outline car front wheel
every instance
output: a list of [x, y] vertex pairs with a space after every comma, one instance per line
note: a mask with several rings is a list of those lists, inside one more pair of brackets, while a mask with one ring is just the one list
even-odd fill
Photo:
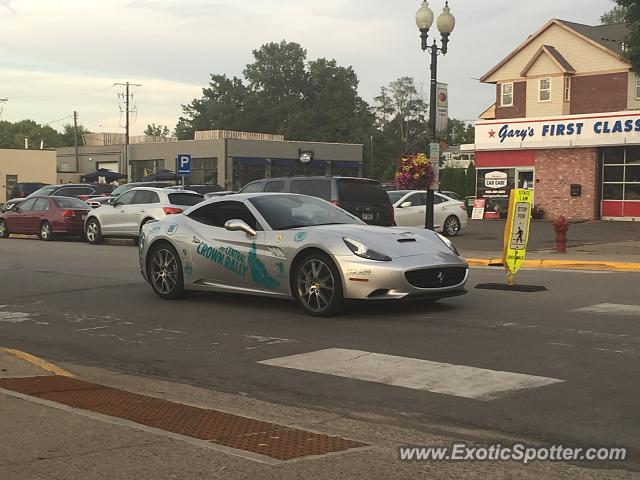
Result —
[[187, 293], [184, 287], [184, 281], [181, 261], [175, 249], [168, 244], [164, 243], [152, 249], [148, 255], [147, 270], [149, 280], [155, 293], [161, 298], [169, 300], [183, 298]]
[[450, 236], [452, 237], [457, 235], [461, 229], [461, 225], [459, 219], [455, 216], [451, 216], [447, 217], [444, 223], [443, 232], [446, 236]]
[[319, 253], [313, 253], [297, 264], [294, 274], [294, 283], [293, 287], [296, 300], [305, 312], [313, 316], [334, 316], [341, 312], [343, 304], [343, 291], [341, 277], [334, 263], [327, 255]]

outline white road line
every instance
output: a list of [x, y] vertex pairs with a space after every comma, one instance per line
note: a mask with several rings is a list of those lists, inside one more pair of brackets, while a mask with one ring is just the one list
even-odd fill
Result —
[[332, 348], [307, 353], [271, 359], [258, 362], [262, 364], [361, 380], [479, 400], [492, 400], [516, 390], [540, 387], [565, 381], [558, 379], [458, 365], [349, 349]]
[[630, 305], [606, 303], [601, 304], [579, 308], [572, 310], [573, 312], [589, 313], [624, 316], [640, 316], [640, 305]]

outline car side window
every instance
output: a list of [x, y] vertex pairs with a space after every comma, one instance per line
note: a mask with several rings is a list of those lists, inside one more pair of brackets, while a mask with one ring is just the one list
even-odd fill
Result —
[[291, 180], [291, 193], [302, 194], [321, 198], [327, 200], [331, 200], [331, 179], [316, 179], [312, 180]]
[[131, 204], [135, 194], [138, 192], [134, 191], [131, 191], [123, 194], [117, 198], [115, 203], [118, 205], [127, 205]]
[[443, 197], [439, 195], [435, 194], [434, 197], [434, 205], [435, 205], [446, 202], [447, 200]]
[[411, 207], [416, 207], [422, 205], [421, 200], [420, 193], [416, 193], [411, 195], [402, 203], [407, 202], [411, 202]]
[[191, 212], [188, 216], [192, 219], [203, 224], [216, 227], [223, 228], [227, 221], [237, 219], [242, 220], [255, 230], [262, 230], [256, 219], [249, 209], [242, 202], [234, 201], [221, 201], [207, 204]]
[[54, 196], [64, 196], [75, 197], [83, 195], [90, 195], [94, 194], [95, 190], [89, 187], [63, 187], [54, 193]]
[[264, 192], [279, 192], [277, 193], [283, 192], [285, 184], [285, 182], [283, 181], [267, 181], [264, 190]]
[[159, 203], [160, 199], [157, 193], [152, 191], [144, 190], [139, 190], [141, 191], [136, 191], [131, 202], [133, 204], [148, 204]]
[[38, 200], [37, 198], [32, 209], [34, 211], [45, 211], [49, 210], [49, 202], [47, 199], [43, 198], [39, 198]]
[[19, 207], [20, 211], [31, 211], [35, 205], [36, 199], [29, 199], [19, 204]]
[[262, 192], [262, 182], [254, 182], [256, 183], [251, 183], [247, 185], [242, 189], [241, 189], [240, 193], [257, 193]]

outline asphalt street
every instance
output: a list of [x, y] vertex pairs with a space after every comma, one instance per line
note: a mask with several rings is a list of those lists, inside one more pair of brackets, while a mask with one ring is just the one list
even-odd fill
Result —
[[[415, 303], [353, 304], [346, 315], [328, 319], [307, 317], [288, 301], [219, 294], [198, 293], [183, 301], [165, 302], [156, 297], [140, 276], [134, 244], [92, 246], [78, 242], [13, 239], [0, 241], [0, 345], [24, 350], [54, 361], [99, 367], [130, 374], [164, 379], [224, 392], [238, 393], [271, 402], [326, 411], [374, 416], [396, 425], [408, 424], [431, 432], [463, 428], [477, 439], [503, 434], [544, 442], [570, 445], [625, 446], [631, 448], [630, 468], [640, 470], [639, 404], [640, 302], [637, 295], [638, 273], [526, 270], [517, 275], [518, 282], [548, 287], [546, 292], [522, 293], [475, 289], [478, 283], [505, 281], [501, 269], [472, 269], [467, 296], [443, 300], [434, 304]], [[428, 369], [432, 363], [473, 367], [496, 383], [495, 391], [487, 396], [468, 394], [463, 373], [451, 369], [435, 382], [446, 383], [448, 390], [399, 386], [392, 377], [370, 381], [375, 375], [376, 363], [361, 364], [359, 374], [311, 372], [303, 361], [298, 368], [277, 366], [291, 356], [310, 354], [328, 349], [365, 352], [421, 361]], [[522, 374], [514, 384], [512, 374]]]

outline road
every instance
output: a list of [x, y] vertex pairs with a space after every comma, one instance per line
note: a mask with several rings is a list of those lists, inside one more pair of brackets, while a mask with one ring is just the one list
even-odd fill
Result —
[[[353, 304], [346, 315], [329, 319], [310, 318], [298, 311], [292, 302], [231, 295], [198, 293], [183, 301], [167, 302], [157, 298], [138, 273], [137, 250], [132, 244], [92, 246], [78, 242], [11, 239], [0, 241], [0, 269], [3, 279], [0, 293], [0, 345], [24, 350], [54, 361], [101, 367], [130, 374], [165, 379], [225, 392], [240, 393], [266, 401], [333, 412], [353, 412], [381, 416], [396, 424], [410, 424], [428, 431], [463, 427], [480, 439], [488, 432], [565, 445], [619, 445], [631, 448], [631, 469], [640, 469], [639, 403], [640, 307], [637, 291], [640, 273], [548, 271], [521, 271], [518, 282], [546, 286], [547, 292], [520, 293], [475, 289], [478, 283], [504, 281], [504, 272], [496, 269], [473, 269], [467, 295], [430, 304]], [[288, 363], [288, 356], [318, 352], [329, 348], [396, 356], [400, 372], [405, 362], [423, 361], [424, 369], [434, 368], [430, 361], [483, 370], [447, 369], [430, 372], [446, 389], [399, 386], [392, 374], [370, 382], [377, 375], [375, 362], [361, 363], [359, 372], [319, 373], [302, 360], [300, 368], [283, 368], [272, 363]], [[489, 376], [489, 394], [469, 392], [470, 371]], [[510, 373], [524, 374], [515, 383]]]

